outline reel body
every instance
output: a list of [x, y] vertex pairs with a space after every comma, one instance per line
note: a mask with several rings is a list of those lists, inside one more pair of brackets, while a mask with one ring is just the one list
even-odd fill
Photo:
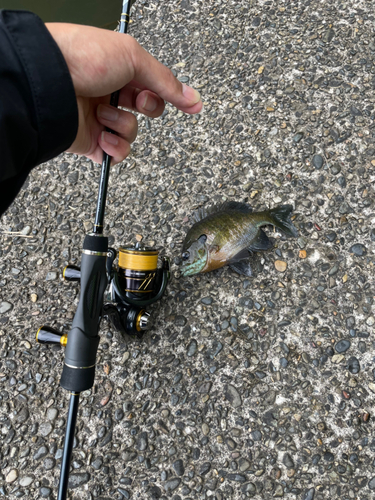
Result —
[[150, 313], [146, 311], [146, 307], [159, 300], [164, 293], [170, 276], [169, 267], [169, 259], [165, 257], [162, 260], [162, 267], [157, 269], [157, 264], [159, 251], [138, 244], [133, 248], [119, 248], [118, 269], [114, 269], [112, 264], [116, 257], [114, 249], [108, 249], [111, 254], [107, 261], [107, 267], [111, 266], [112, 271], [109, 276], [109, 286], [104, 298], [103, 316], [107, 318], [120, 333], [138, 337], [142, 337], [143, 333], [151, 328], [153, 323]]
[[[152, 328], [153, 322], [151, 313], [146, 310], [148, 306], [161, 299], [170, 278], [168, 257], [162, 257], [162, 267], [157, 267], [159, 251], [154, 249], [142, 246], [138, 243], [135, 247], [120, 248], [118, 255], [118, 265], [113, 265], [117, 255], [116, 249], [108, 248], [106, 267], [108, 284], [104, 296], [104, 300], [101, 317], [107, 318], [120, 334], [141, 338], [146, 331]], [[37, 333], [36, 339], [38, 343], [66, 345], [68, 341], [67, 334], [63, 334], [57, 330], [48, 326], [42, 326]], [[79, 266], [67, 265], [63, 271], [64, 280], [70, 282], [78, 282], [81, 278], [81, 272]]]

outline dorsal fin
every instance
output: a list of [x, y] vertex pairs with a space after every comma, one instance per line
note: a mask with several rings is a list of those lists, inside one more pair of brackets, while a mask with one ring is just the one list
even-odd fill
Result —
[[195, 222], [199, 222], [204, 219], [210, 215], [223, 211], [228, 210], [235, 210], [239, 211], [243, 213], [248, 213], [252, 212], [252, 208], [248, 205], [242, 202], [232, 201], [227, 201], [220, 204], [216, 204], [208, 207], [201, 207], [193, 213], [193, 217]]
[[220, 211], [229, 210], [236, 210], [245, 213], [251, 213], [253, 210], [250, 206], [245, 203], [241, 202], [233, 201], [225, 201], [227, 202], [223, 202], [220, 206]]

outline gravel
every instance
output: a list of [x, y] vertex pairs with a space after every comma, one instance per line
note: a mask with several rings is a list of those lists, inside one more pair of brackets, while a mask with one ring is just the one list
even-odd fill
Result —
[[[374, 329], [375, 44], [373, 38], [374, 13], [370, 3], [313, 2], [308, 3], [230, 2], [185, 0], [169, 2], [135, 2], [130, 33], [181, 79], [200, 90], [205, 108], [200, 116], [185, 115], [168, 104], [162, 117], [154, 120], [139, 116], [139, 132], [128, 160], [111, 169], [104, 229], [116, 249], [140, 238], [172, 257], [171, 278], [167, 293], [154, 308], [155, 324], [142, 341], [121, 337], [103, 320], [94, 388], [82, 393], [73, 452], [70, 482], [72, 499], [216, 499], [371, 500], [375, 486], [375, 450], [373, 409], [375, 354]], [[79, 296], [79, 286], [62, 282], [62, 270], [68, 263], [79, 264], [83, 237], [92, 227], [100, 167], [76, 155], [63, 154], [33, 170], [20, 195], [1, 219], [0, 330], [0, 424], [2, 444], [0, 451], [0, 498], [56, 498], [69, 397], [59, 386], [63, 356], [62, 348], [37, 345], [33, 338], [43, 323], [69, 332]], [[183, 279], [179, 272], [181, 246], [195, 209], [227, 200], [244, 201], [256, 210], [291, 203], [299, 238], [291, 239], [267, 229], [275, 248], [251, 256], [252, 278], [237, 275], [228, 268]]]

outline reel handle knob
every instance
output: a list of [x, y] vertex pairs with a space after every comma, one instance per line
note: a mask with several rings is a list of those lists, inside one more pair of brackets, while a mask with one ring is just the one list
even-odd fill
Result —
[[69, 265], [64, 268], [63, 273], [63, 277], [65, 281], [71, 282], [75, 282], [80, 281], [81, 276], [81, 272], [79, 267], [74, 265]]
[[44, 325], [38, 329], [36, 336], [37, 343], [42, 344], [59, 344], [66, 347], [67, 341], [67, 335], [49, 326]]
[[143, 332], [151, 329], [153, 325], [153, 319], [150, 313], [144, 310], [143, 310], [138, 314], [136, 322], [136, 327], [138, 331]]

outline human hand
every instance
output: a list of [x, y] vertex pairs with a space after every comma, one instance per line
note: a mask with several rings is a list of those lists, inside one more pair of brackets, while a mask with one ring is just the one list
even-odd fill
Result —
[[[177, 80], [169, 69], [155, 59], [130, 36], [102, 29], [78, 25], [47, 22], [46, 26], [59, 47], [65, 59], [71, 75], [77, 98], [79, 121], [77, 136], [68, 151], [86, 156], [98, 164], [102, 162], [103, 150], [112, 157], [112, 164], [118, 163], [128, 156], [131, 143], [135, 140], [138, 127], [136, 117], [131, 113], [109, 105], [111, 93], [120, 89], [119, 106], [142, 113], [152, 118], [160, 116], [164, 110], [164, 99], [182, 111], [191, 114], [200, 112], [203, 106], [198, 92]], [[117, 136], [105, 131], [105, 126], [115, 131]]]

